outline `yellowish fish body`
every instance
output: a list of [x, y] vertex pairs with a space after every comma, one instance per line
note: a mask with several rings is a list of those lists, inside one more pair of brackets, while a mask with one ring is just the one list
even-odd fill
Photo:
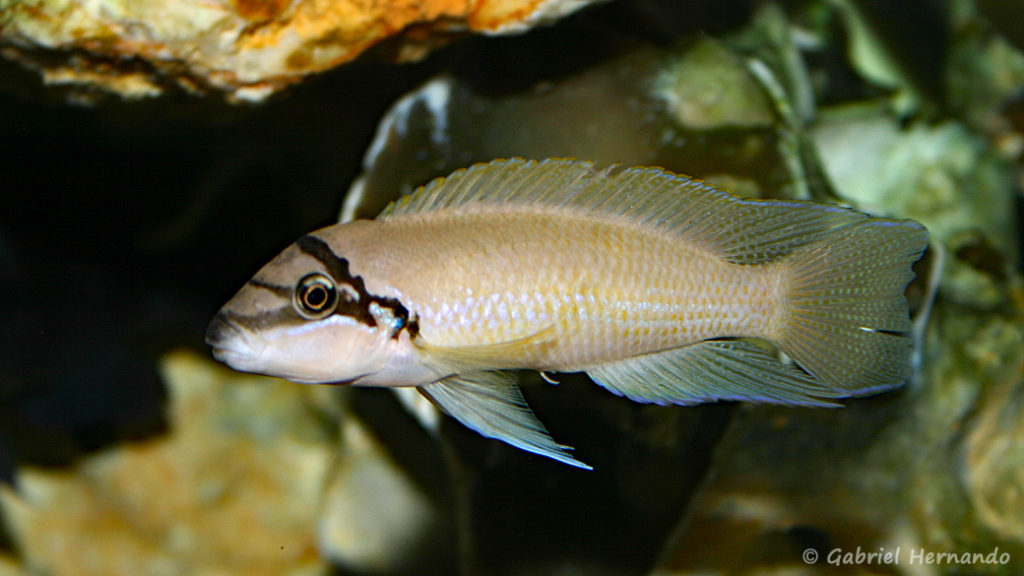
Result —
[[352, 225], [335, 226], [315, 233], [333, 246], [345, 246], [351, 267], [368, 280], [369, 291], [394, 296], [416, 314], [420, 338], [434, 347], [477, 347], [522, 340], [543, 332], [544, 336], [531, 345], [496, 351], [488, 358], [494, 367], [528, 368], [549, 371], [576, 371], [600, 363], [676, 347], [727, 334], [734, 336], [768, 336], [775, 313], [781, 309], [779, 295], [782, 273], [778, 266], [744, 266], [727, 262], [702, 249], [626, 221], [582, 218], [568, 210], [522, 209], [507, 208], [500, 210], [469, 210], [427, 214], [365, 225], [366, 234], [352, 234]]
[[[585, 162], [508, 160], [479, 165], [433, 183], [386, 209], [378, 219], [330, 226], [304, 237], [261, 270], [218, 314], [207, 335], [218, 357], [238, 369], [281, 376], [303, 382], [416, 387], [448, 413], [482, 434], [584, 468], [554, 441], [527, 408], [508, 370], [584, 371], [605, 388], [638, 401], [680, 405], [723, 399], [829, 406], [831, 399], [898, 387], [909, 376], [910, 324], [902, 291], [911, 278], [910, 265], [926, 248], [927, 232], [914, 222], [870, 218], [854, 211], [806, 203], [741, 200], [684, 177], [647, 167], [606, 173]], [[763, 342], [768, 342], [795, 360], [799, 367], [781, 361]]]

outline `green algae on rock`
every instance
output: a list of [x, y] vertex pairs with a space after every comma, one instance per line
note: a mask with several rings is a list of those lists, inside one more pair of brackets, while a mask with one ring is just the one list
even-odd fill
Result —
[[669, 116], [682, 127], [700, 130], [731, 127], [748, 128], [770, 126], [775, 122], [774, 108], [763, 87], [749, 71], [737, 55], [714, 40], [703, 39], [677, 57], [679, 61], [663, 64], [654, 82], [653, 94], [664, 100]]

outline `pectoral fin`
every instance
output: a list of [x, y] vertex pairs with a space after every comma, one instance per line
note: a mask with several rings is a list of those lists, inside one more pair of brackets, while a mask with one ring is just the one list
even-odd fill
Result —
[[600, 385], [617, 394], [639, 402], [686, 405], [719, 400], [737, 400], [766, 403], [820, 406], [836, 406], [830, 399], [849, 395], [835, 390], [792, 365], [783, 363], [767, 350], [748, 340], [733, 340], [711, 340], [684, 347], [631, 358], [589, 369], [587, 373]]
[[419, 387], [420, 392], [444, 411], [468, 427], [487, 437], [500, 440], [518, 448], [557, 460], [564, 463], [589, 470], [590, 466], [576, 460], [567, 451], [568, 447], [556, 443], [525, 402], [513, 375], [504, 372], [481, 371], [451, 376], [437, 382]]
[[434, 361], [447, 366], [454, 366], [464, 371], [484, 371], [514, 368], [522, 365], [522, 359], [536, 355], [539, 350], [553, 343], [556, 331], [554, 325], [550, 325], [534, 333], [513, 340], [489, 344], [462, 346], [451, 346], [435, 345], [420, 338], [414, 339], [413, 344]]

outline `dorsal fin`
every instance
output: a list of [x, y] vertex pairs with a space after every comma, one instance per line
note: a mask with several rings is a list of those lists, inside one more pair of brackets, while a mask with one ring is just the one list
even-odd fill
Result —
[[582, 213], [627, 221], [678, 236], [736, 263], [753, 264], [772, 260], [817, 239], [829, 231], [865, 219], [866, 215], [839, 207], [795, 201], [741, 199], [716, 189], [704, 182], [653, 167], [596, 169], [592, 163], [570, 159], [550, 159], [539, 161], [512, 158], [474, 165], [433, 181], [391, 204], [378, 216], [378, 220], [391, 220], [405, 215], [451, 210], [459, 211], [491, 207], [522, 207], [578, 210]]

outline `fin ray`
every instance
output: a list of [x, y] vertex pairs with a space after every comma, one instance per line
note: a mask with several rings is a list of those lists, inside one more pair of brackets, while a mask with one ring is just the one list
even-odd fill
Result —
[[796, 201], [742, 199], [716, 189], [701, 181], [654, 167], [637, 167], [619, 170], [614, 167], [598, 171], [591, 162], [566, 159], [528, 160], [513, 158], [474, 165], [433, 181], [388, 206], [377, 218], [383, 221], [410, 214], [474, 207], [539, 207], [553, 210], [570, 208], [659, 230], [704, 247], [730, 261], [742, 264], [754, 264], [774, 260], [798, 247], [812, 243], [837, 228], [867, 219], [866, 215], [846, 208]]
[[924, 228], [914, 222], [871, 219], [837, 231], [827, 241], [806, 247], [792, 254], [787, 265], [792, 269], [791, 294], [780, 334], [777, 338], [780, 348], [816, 377], [851, 395], [862, 395], [894, 388], [904, 383], [911, 375], [912, 327], [904, 292], [913, 275], [911, 266], [927, 247], [928, 235]]
[[587, 373], [597, 383], [616, 394], [644, 403], [689, 405], [718, 400], [736, 400], [766, 403], [823, 406], [835, 406], [829, 399], [843, 396], [794, 366], [783, 363], [761, 346], [744, 339], [731, 340], [707, 340], [693, 345], [626, 359], [588, 369]]
[[420, 338], [413, 339], [413, 344], [436, 362], [440, 362], [445, 366], [455, 366], [459, 371], [474, 370], [499, 370], [519, 367], [519, 361], [522, 357], [535, 354], [537, 348], [553, 343], [555, 335], [555, 325], [552, 324], [532, 334], [517, 339], [489, 344], [481, 344], [465, 346], [454, 346], [434, 345]]
[[505, 372], [481, 371], [454, 375], [434, 383], [418, 387], [420, 392], [453, 418], [486, 437], [503, 441], [515, 447], [577, 467], [587, 469], [593, 469], [572, 457], [567, 451], [571, 448], [556, 443], [526, 403], [513, 375]]

